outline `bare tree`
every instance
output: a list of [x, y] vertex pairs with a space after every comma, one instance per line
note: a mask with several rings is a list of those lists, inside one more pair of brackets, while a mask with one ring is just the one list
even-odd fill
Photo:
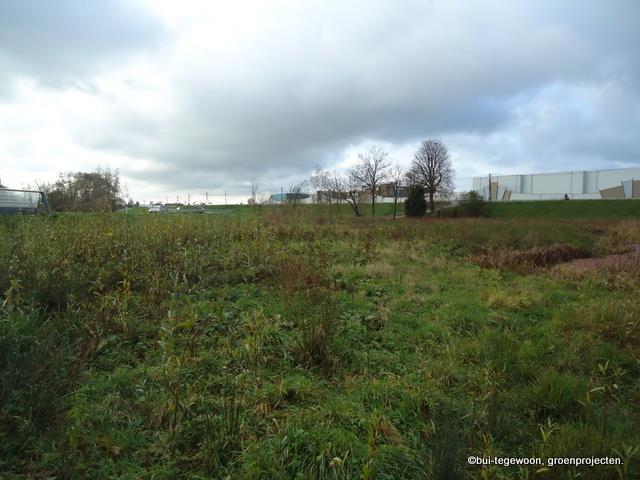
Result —
[[431, 212], [434, 213], [434, 194], [447, 195], [453, 191], [454, 185], [453, 181], [454, 175], [454, 171], [448, 150], [444, 144], [438, 140], [427, 140], [422, 142], [414, 157], [411, 168], [407, 176], [411, 183], [422, 185], [429, 196], [429, 207]]
[[259, 191], [259, 184], [253, 179], [252, 178], [250, 182], [251, 188], [251, 196], [248, 202], [250, 204], [256, 205], [258, 199], [257, 198]]
[[360, 203], [362, 199], [362, 184], [350, 171], [343, 173], [316, 168], [310, 180], [311, 185], [318, 189], [318, 203], [327, 203], [331, 205], [335, 204], [337, 213], [341, 213], [341, 205], [345, 203], [349, 205], [356, 216], [361, 216]]
[[310, 179], [311, 185], [316, 189], [317, 199], [317, 203], [325, 203], [331, 204], [333, 200], [331, 191], [334, 187], [334, 174], [331, 172], [318, 167], [316, 167]]
[[390, 164], [388, 158], [388, 153], [381, 147], [374, 146], [367, 151], [358, 155], [359, 159], [358, 163], [352, 168], [348, 172], [354, 183], [359, 184], [365, 188], [369, 193], [371, 197], [372, 216], [375, 216], [375, 211], [376, 197], [379, 185], [388, 178]]
[[352, 209], [356, 217], [360, 217], [362, 214], [360, 208], [361, 190], [359, 181], [349, 172], [345, 175], [341, 176], [335, 172], [334, 177], [334, 184], [339, 198], [344, 200]]
[[308, 185], [307, 181], [303, 181], [298, 183], [293, 184], [289, 187], [289, 191], [286, 200], [286, 202], [293, 205], [301, 203], [302, 198], [306, 196], [303, 191]]
[[395, 219], [397, 215], [397, 204], [400, 197], [406, 175], [406, 173], [402, 167], [398, 163], [390, 169], [389, 178], [389, 182], [391, 186], [391, 190], [393, 195], [394, 206], [393, 211], [393, 218]]

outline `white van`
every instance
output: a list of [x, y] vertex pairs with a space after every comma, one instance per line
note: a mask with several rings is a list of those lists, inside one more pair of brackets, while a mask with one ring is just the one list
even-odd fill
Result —
[[152, 213], [156, 213], [167, 212], [168, 210], [168, 208], [166, 206], [158, 204], [154, 205], [153, 205], [147, 210]]

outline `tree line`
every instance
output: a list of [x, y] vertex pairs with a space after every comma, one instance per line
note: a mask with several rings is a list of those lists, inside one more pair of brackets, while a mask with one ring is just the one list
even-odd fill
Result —
[[375, 216], [377, 195], [390, 196], [394, 199], [393, 217], [397, 217], [398, 201], [406, 192], [405, 213], [410, 216], [420, 216], [426, 214], [426, 197], [428, 197], [429, 210], [433, 213], [435, 209], [435, 200], [436, 196], [447, 197], [453, 193], [455, 173], [447, 147], [441, 141], [433, 139], [423, 141], [416, 152], [409, 168], [405, 170], [398, 164], [393, 164], [387, 151], [382, 147], [374, 146], [365, 152], [359, 154], [357, 163], [344, 173], [317, 168], [311, 178], [311, 183], [318, 191], [318, 203], [348, 203], [356, 216], [363, 216], [361, 204], [370, 202], [371, 215]]
[[[375, 217], [377, 196], [392, 197], [394, 201], [393, 216], [397, 216], [399, 199], [405, 197], [405, 213], [410, 216], [420, 216], [425, 214], [427, 197], [429, 210], [433, 213], [435, 209], [435, 197], [448, 197], [453, 191], [454, 170], [447, 147], [440, 140], [433, 139], [422, 141], [408, 169], [393, 163], [387, 151], [379, 146], [374, 146], [359, 154], [356, 164], [344, 172], [332, 171], [316, 168], [308, 182], [317, 190], [318, 203], [348, 203], [356, 216], [363, 216], [363, 204], [370, 204], [371, 215]], [[114, 211], [125, 207], [124, 192], [117, 171], [99, 168], [94, 172], [61, 173], [55, 182], [38, 184], [37, 188], [47, 194], [51, 209], [55, 211]], [[300, 199], [304, 182], [290, 187], [287, 198]], [[260, 203], [265, 200], [258, 197], [258, 184], [252, 181], [252, 193], [249, 203]]]
[[50, 208], [55, 211], [102, 212], [110, 212], [123, 208], [125, 204], [123, 188], [120, 181], [118, 172], [107, 169], [98, 168], [96, 172], [72, 172], [60, 174], [55, 182], [37, 184], [38, 190], [44, 191], [47, 195]]

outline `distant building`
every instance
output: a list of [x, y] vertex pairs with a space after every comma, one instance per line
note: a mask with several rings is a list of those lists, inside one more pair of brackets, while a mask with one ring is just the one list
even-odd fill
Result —
[[576, 171], [515, 175], [491, 175], [489, 183], [489, 176], [473, 177], [473, 190], [479, 193], [485, 199], [495, 201], [562, 199], [566, 197], [573, 199], [621, 199], [640, 198], [640, 167], [604, 170]]
[[[345, 192], [333, 191], [326, 191], [320, 190], [311, 195], [311, 203], [331, 203], [335, 202], [340, 203], [346, 201], [347, 195]], [[377, 187], [376, 203], [392, 202], [394, 197], [393, 190], [393, 185], [390, 183], [383, 183]], [[357, 200], [361, 203], [371, 203], [371, 192], [365, 187], [360, 188], [362, 189], [356, 191]], [[398, 190], [398, 200], [405, 199], [408, 193], [408, 187], [402, 185]]]
[[277, 194], [272, 194], [270, 198], [272, 202], [277, 203], [298, 203], [311, 197], [306, 193], [279, 193]]
[[[394, 183], [384, 183], [378, 186], [378, 197], [389, 198], [393, 199], [394, 195]], [[405, 199], [408, 195], [408, 186], [398, 186], [398, 199]]]
[[314, 196], [313, 194], [312, 201], [314, 203], [329, 203], [338, 202], [344, 200], [345, 196], [343, 192], [324, 190], [318, 190]]

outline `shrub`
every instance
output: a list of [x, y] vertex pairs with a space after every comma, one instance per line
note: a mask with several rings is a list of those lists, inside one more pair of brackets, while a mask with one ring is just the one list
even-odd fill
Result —
[[465, 194], [462, 200], [459, 205], [462, 216], [467, 217], [479, 217], [485, 215], [485, 204], [484, 200], [476, 191], [470, 191]]
[[441, 217], [453, 218], [464, 217], [480, 217], [485, 216], [485, 203], [482, 197], [476, 191], [471, 191], [466, 193], [457, 205], [450, 206], [436, 211], [436, 216]]
[[426, 213], [427, 207], [427, 203], [425, 197], [425, 189], [421, 186], [413, 186], [410, 190], [407, 198], [405, 201], [405, 215], [409, 217], [423, 217]]

